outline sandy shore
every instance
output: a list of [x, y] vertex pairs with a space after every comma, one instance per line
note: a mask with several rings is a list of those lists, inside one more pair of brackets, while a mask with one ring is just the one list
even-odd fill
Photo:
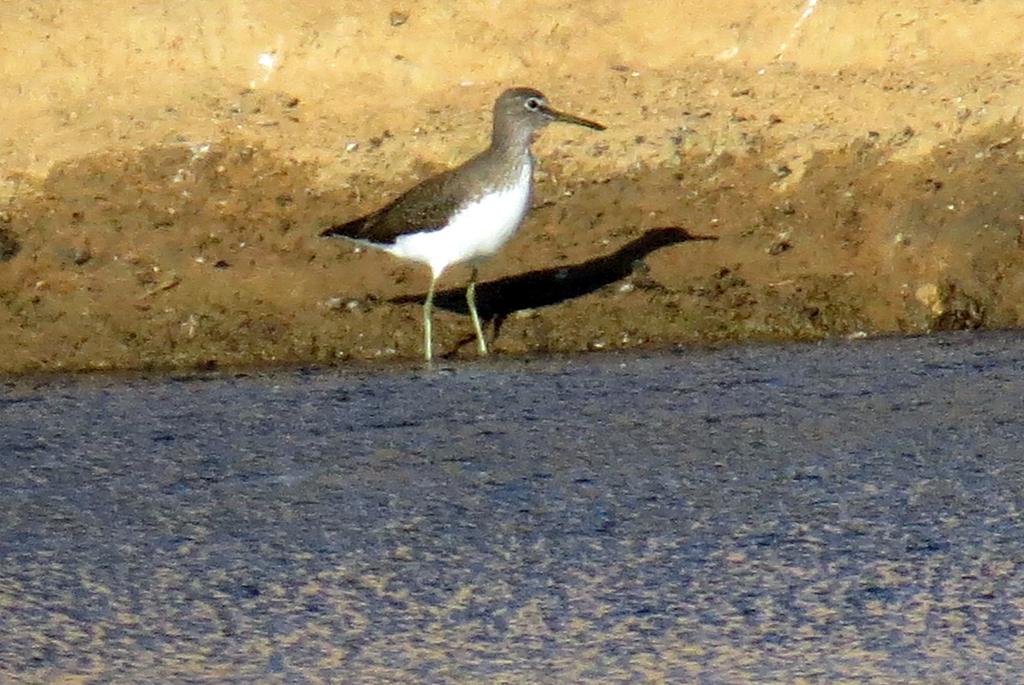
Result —
[[[268, 1], [124, 5], [121, 12], [74, 0], [49, 8], [14, 0], [0, 10], [6, 38], [0, 49], [0, 134], [0, 371], [204, 366], [419, 356], [424, 269], [316, 237], [320, 228], [376, 207], [426, 174], [459, 162], [486, 144], [492, 100], [505, 86], [532, 85], [545, 91], [554, 105], [605, 122], [606, 133], [551, 127], [534, 146], [541, 163], [534, 210], [513, 243], [484, 269], [480, 298], [498, 354], [764, 339], [794, 339], [1020, 325], [1024, 317], [1024, 142], [1020, 120], [1024, 7], [1012, 0], [835, 3], [681, 2], [519, 2], [455, 9], [434, 3], [308, 3], [288, 10]], [[450, 311], [437, 312], [435, 349], [455, 356], [474, 355], [471, 323], [459, 309], [464, 272], [450, 273]]]

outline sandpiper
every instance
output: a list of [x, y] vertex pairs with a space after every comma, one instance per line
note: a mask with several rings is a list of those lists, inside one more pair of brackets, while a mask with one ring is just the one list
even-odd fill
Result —
[[423, 180], [387, 205], [365, 216], [324, 230], [320, 236], [345, 238], [429, 266], [432, 280], [423, 306], [424, 330], [424, 352], [427, 362], [432, 359], [431, 318], [435, 284], [446, 269], [455, 264], [467, 263], [473, 266], [465, 296], [476, 334], [479, 354], [487, 354], [487, 348], [475, 302], [477, 266], [482, 260], [496, 253], [514, 234], [529, 209], [534, 161], [529, 148], [536, 131], [549, 123], [561, 121], [603, 131], [605, 127], [599, 123], [552, 109], [540, 91], [522, 87], [505, 90], [494, 104], [491, 144], [488, 148], [459, 166]]

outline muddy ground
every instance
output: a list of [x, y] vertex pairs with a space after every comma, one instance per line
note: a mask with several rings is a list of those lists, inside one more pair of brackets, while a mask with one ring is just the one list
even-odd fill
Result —
[[[286, 11], [263, 1], [127, 6], [121, 13], [72, 0], [50, 8], [15, 0], [1, 9], [5, 40], [0, 54], [0, 197], [0, 372], [199, 366], [418, 357], [421, 345], [420, 308], [427, 270], [316, 235], [322, 228], [375, 208], [426, 174], [457, 163], [486, 144], [492, 98], [510, 84], [543, 88], [554, 105], [607, 123], [605, 133], [551, 127], [534, 146], [540, 162], [533, 210], [516, 238], [483, 271], [478, 297], [498, 354], [767, 339], [800, 339], [1020, 326], [1024, 319], [1024, 130], [1021, 120], [1024, 10], [1015, 0], [946, 1], [833, 3], [651, 2], [627, 8], [618, 3], [523, 2], [457, 10], [419, 1], [390, 5], [310, 3]], [[451, 270], [435, 325], [435, 349], [459, 358], [476, 354], [460, 291], [466, 272]]]

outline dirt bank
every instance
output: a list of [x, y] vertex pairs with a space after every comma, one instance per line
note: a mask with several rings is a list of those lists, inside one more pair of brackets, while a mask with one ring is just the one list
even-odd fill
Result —
[[[479, 297], [500, 353], [1015, 326], [1024, 321], [1024, 131], [1019, 123], [1024, 11], [1016, 1], [881, 3], [743, 3], [651, 2], [630, 10], [619, 3], [525, 2], [458, 10], [413, 2], [367, 9], [363, 3], [312, 3], [289, 11], [264, 2], [142, 4], [118, 12], [72, 1], [49, 10], [17, 0], [1, 9], [0, 87], [13, 95], [0, 106], [0, 370], [122, 368], [418, 356], [425, 269], [316, 237], [319, 228], [375, 207], [423, 175], [460, 161], [485, 144], [492, 98], [507, 85], [529, 84], [545, 90], [555, 105], [605, 122], [606, 133], [551, 127], [534, 147], [541, 162], [534, 210], [514, 242], [484, 269]], [[436, 349], [459, 356], [475, 354], [458, 287], [467, 274], [455, 270], [435, 324]]]

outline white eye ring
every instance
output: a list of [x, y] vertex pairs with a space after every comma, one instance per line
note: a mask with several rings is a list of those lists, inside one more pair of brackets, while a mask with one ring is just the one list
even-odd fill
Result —
[[528, 98], [525, 104], [527, 109], [532, 110], [536, 110], [539, 108], [540, 104], [539, 100], [536, 98]]

